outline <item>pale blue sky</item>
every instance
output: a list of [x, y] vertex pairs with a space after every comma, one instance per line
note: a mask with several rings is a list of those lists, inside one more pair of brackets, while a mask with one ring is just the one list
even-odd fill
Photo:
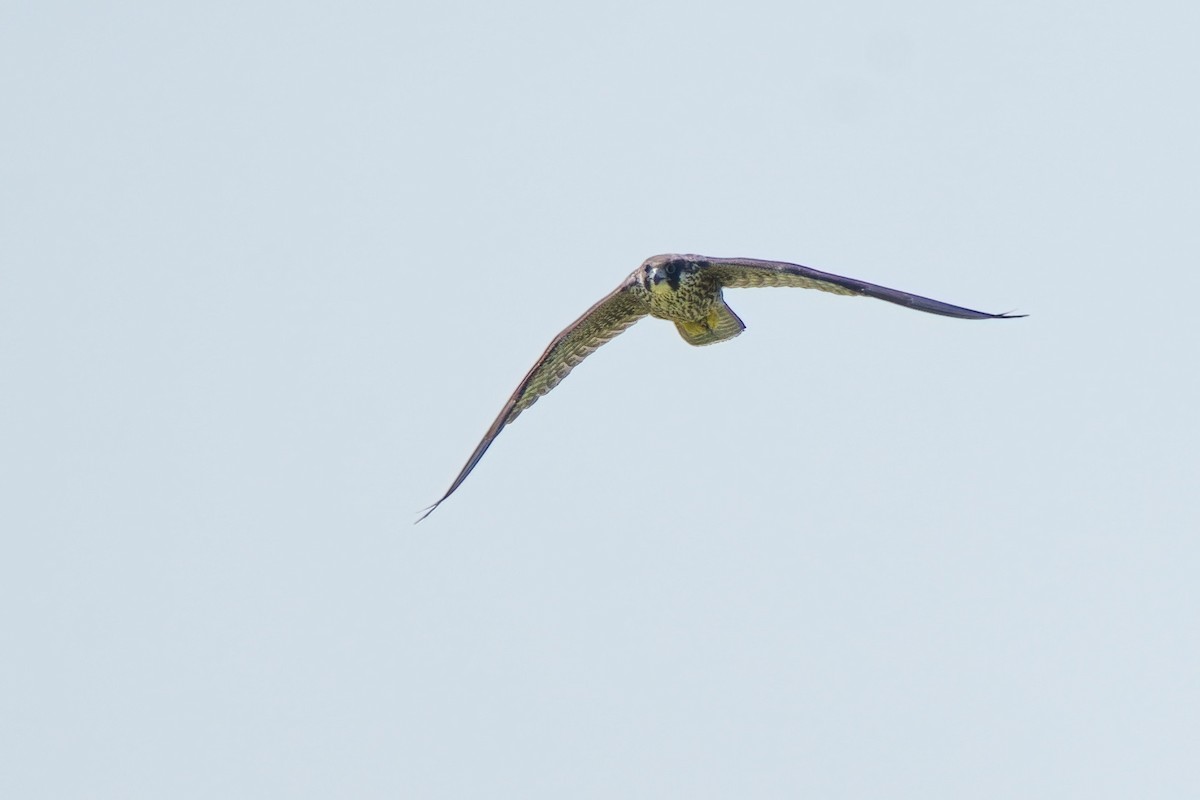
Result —
[[[1198, 7], [1185, 3], [508, 3], [145, 3], [8, 3], [0, 21], [0, 524], [0, 748], [3, 797], [596, 797], [1184, 797], [1200, 793], [1200, 536], [1197, 317], [1200, 192]], [[1028, 312], [1024, 321], [975, 324], [802, 290], [743, 290], [726, 295], [749, 329], [729, 344], [690, 349], [665, 322], [646, 320], [596, 354], [502, 435], [461, 490], [415, 529], [415, 512], [441, 495], [511, 391], [552, 336], [653, 253], [677, 251], [790, 260], [983, 310]]]

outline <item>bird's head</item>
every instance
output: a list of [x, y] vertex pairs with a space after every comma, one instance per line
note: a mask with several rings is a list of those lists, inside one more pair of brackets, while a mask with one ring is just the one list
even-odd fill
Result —
[[656, 294], [674, 292], [679, 289], [681, 281], [687, 281], [699, 268], [697, 261], [692, 257], [674, 254], [664, 254], [645, 259], [640, 269], [640, 275], [642, 286], [649, 291]]

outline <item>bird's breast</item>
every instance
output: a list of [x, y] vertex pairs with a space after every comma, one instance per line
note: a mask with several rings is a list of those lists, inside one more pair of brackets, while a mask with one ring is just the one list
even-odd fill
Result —
[[696, 282], [682, 283], [677, 289], [650, 293], [650, 314], [655, 317], [675, 321], [699, 321], [705, 319], [719, 299], [719, 290], [711, 289]]

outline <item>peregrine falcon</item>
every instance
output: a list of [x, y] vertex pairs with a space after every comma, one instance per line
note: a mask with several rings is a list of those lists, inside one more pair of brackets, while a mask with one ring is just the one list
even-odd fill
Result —
[[795, 287], [819, 290], [839, 295], [871, 297], [929, 313], [962, 319], [1006, 319], [1027, 316], [981, 312], [792, 263], [743, 258], [716, 258], [697, 255], [664, 254], [650, 257], [619, 286], [557, 335], [524, 377], [445, 494], [417, 518], [419, 523], [459, 488], [503, 429], [554, 387], [587, 356], [647, 315], [673, 322], [683, 339], [692, 346], [709, 345], [738, 336], [746, 326], [722, 298], [724, 288]]

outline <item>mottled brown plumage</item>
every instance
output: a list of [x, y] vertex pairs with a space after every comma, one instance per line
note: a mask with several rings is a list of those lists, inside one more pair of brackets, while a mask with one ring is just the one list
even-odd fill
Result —
[[649, 258], [618, 287], [557, 335], [517, 388], [445, 494], [422, 514], [418, 522], [427, 516], [462, 484], [503, 428], [555, 386], [583, 359], [646, 315], [674, 322], [681, 336], [691, 345], [705, 345], [736, 337], [746, 327], [722, 299], [723, 288], [782, 287], [810, 288], [841, 295], [859, 295], [884, 300], [925, 312], [964, 319], [1011, 318], [1024, 315], [990, 314], [789, 263], [740, 258], [716, 258], [694, 255], [665, 254]]

